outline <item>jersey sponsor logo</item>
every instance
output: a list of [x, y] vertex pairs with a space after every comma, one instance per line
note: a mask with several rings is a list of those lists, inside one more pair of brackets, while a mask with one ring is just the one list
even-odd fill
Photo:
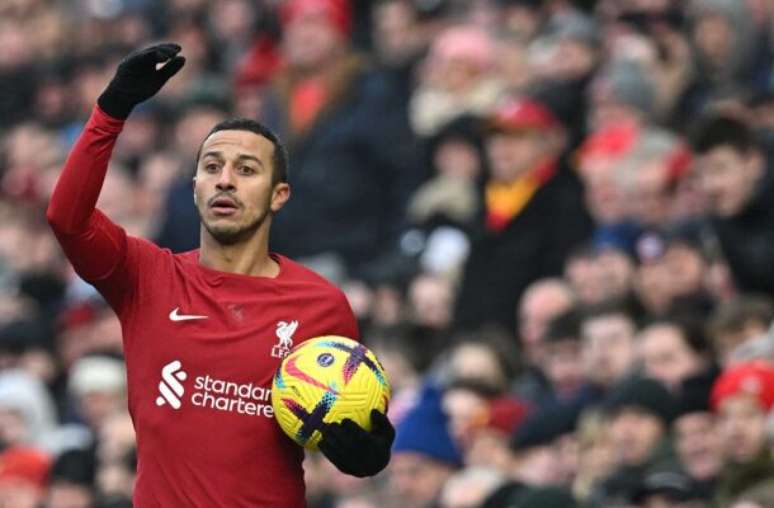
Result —
[[171, 311], [169, 315], [169, 319], [174, 322], [191, 320], [208, 319], [208, 316], [200, 315], [184, 315], [178, 313], [180, 307], [177, 307]]
[[276, 326], [276, 334], [278, 339], [278, 343], [272, 347], [271, 356], [277, 358], [283, 358], [288, 355], [293, 345], [292, 337], [299, 325], [298, 320], [288, 322], [284, 321], [279, 321]]
[[159, 384], [160, 395], [156, 400], [157, 407], [168, 404], [175, 410], [179, 410], [186, 401], [195, 406], [215, 410], [235, 413], [245, 415], [273, 418], [274, 414], [271, 402], [271, 389], [251, 382], [245, 383], [238, 383], [217, 378], [208, 374], [193, 376], [193, 386], [188, 397], [184, 398], [185, 388], [182, 383], [189, 376], [182, 369], [182, 365], [179, 360], [175, 360], [163, 366], [161, 374], [162, 378]]
[[181, 407], [181, 398], [184, 393], [184, 388], [181, 382], [185, 380], [187, 376], [186, 372], [182, 371], [181, 361], [175, 360], [163, 366], [161, 373], [162, 379], [159, 383], [158, 387], [161, 394], [156, 400], [157, 406], [161, 406], [167, 403], [176, 410]]

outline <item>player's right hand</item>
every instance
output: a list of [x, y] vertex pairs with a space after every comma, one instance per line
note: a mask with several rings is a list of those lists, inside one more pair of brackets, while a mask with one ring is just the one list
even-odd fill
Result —
[[[185, 62], [185, 58], [177, 54], [182, 50], [178, 44], [170, 43], [165, 43], [132, 52], [120, 62], [114, 77], [98, 99], [98, 105], [102, 110], [113, 118], [126, 119], [135, 106], [155, 95], [171, 77], [181, 69]], [[165, 64], [157, 70], [157, 64]]]

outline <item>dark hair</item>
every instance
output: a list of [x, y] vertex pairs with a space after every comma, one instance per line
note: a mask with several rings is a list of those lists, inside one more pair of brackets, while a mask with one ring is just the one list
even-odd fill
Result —
[[720, 146], [728, 146], [740, 153], [748, 153], [758, 146], [755, 136], [747, 124], [737, 119], [723, 116], [714, 116], [705, 119], [697, 125], [691, 137], [691, 145], [697, 153], [704, 154]]
[[638, 310], [636, 307], [636, 302], [627, 298], [615, 298], [608, 300], [584, 307], [581, 311], [581, 328], [585, 322], [595, 319], [616, 316], [620, 316], [630, 321], [635, 329], [639, 327], [641, 316], [638, 315]]
[[581, 319], [581, 313], [576, 309], [572, 309], [550, 320], [543, 338], [544, 342], [549, 343], [553, 343], [563, 341], [580, 341]]
[[[287, 150], [277, 135], [267, 127], [255, 120], [244, 118], [230, 118], [222, 121], [215, 125], [205, 137], [202, 143], [213, 134], [220, 131], [229, 130], [239, 130], [252, 132], [261, 136], [271, 141], [274, 146], [274, 151], [272, 159], [273, 170], [272, 179], [272, 183], [287, 182], [289, 170], [288, 165], [288, 157]], [[201, 144], [196, 158], [197, 164], [201, 155]]]
[[648, 320], [643, 326], [643, 329], [655, 326], [666, 326], [671, 327], [677, 330], [681, 336], [684, 343], [695, 353], [699, 355], [709, 356], [713, 353], [711, 345], [706, 336], [705, 329], [700, 316], [686, 313], [674, 314], [664, 317], [659, 317]]

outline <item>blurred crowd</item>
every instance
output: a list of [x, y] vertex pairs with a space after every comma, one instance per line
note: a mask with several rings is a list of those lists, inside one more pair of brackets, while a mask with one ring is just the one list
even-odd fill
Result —
[[769, 154], [774, 144], [774, 3], [762, 0], [8, 0], [0, 9], [0, 508], [116, 508], [130, 506], [136, 463], [132, 422], [127, 410], [120, 323], [92, 287], [76, 277], [46, 224], [44, 210], [66, 155], [123, 55], [158, 40], [179, 42], [188, 63], [157, 97], [135, 109], [118, 141], [98, 207], [130, 232], [178, 252], [198, 247], [199, 221], [192, 199], [191, 178], [199, 145], [213, 124], [232, 115], [258, 119], [278, 132], [289, 148], [292, 201], [274, 218], [271, 249], [305, 263], [344, 289], [359, 320], [363, 341], [377, 352], [393, 384], [389, 416], [398, 429], [391, 465], [374, 479], [361, 480], [343, 475], [316, 453], [304, 461], [310, 508], [774, 507], [774, 176]]

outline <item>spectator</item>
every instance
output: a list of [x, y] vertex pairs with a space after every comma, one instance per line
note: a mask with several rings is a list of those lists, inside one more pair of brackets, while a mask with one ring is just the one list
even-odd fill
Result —
[[280, 13], [283, 29], [281, 54], [286, 67], [278, 75], [266, 100], [265, 121], [281, 135], [294, 157], [290, 180], [295, 198], [276, 216], [272, 244], [274, 249], [309, 262], [317, 256], [331, 254], [348, 269], [358, 270], [396, 247], [397, 236], [402, 228], [405, 206], [411, 193], [423, 179], [423, 173], [417, 169], [416, 144], [399, 109], [392, 106], [390, 91], [370, 77], [365, 61], [351, 50], [347, 40], [351, 26], [351, 13], [347, 1], [312, 2], [305, 0], [293, 0], [282, 4]]
[[428, 508], [438, 501], [443, 485], [461, 464], [459, 452], [447, 429], [447, 416], [442, 412], [440, 394], [435, 387], [427, 386], [423, 391], [415, 408], [408, 413], [397, 429], [397, 433], [393, 448], [393, 457], [388, 469], [390, 486], [393, 492], [401, 501], [401, 506], [408, 508]]
[[467, 468], [450, 477], [444, 485], [440, 498], [440, 508], [475, 508], [480, 506], [487, 497], [504, 483], [505, 479], [502, 474], [494, 470], [479, 468]]
[[[579, 189], [575, 180], [559, 167], [559, 158], [565, 147], [564, 129], [550, 110], [534, 100], [526, 99], [506, 103], [488, 118], [489, 130], [485, 137], [486, 152], [492, 171], [485, 190], [485, 222], [480, 233], [475, 235], [465, 269], [456, 310], [459, 326], [470, 327], [490, 322], [513, 328], [513, 310], [527, 286], [539, 278], [560, 274], [564, 256], [585, 236], [589, 225], [580, 202]], [[552, 223], [547, 227], [549, 216]]]
[[771, 247], [774, 243], [772, 239], [772, 181], [764, 151], [745, 124], [735, 119], [720, 117], [707, 119], [697, 130], [693, 139], [693, 148], [698, 153], [697, 163], [698, 173], [702, 188], [708, 195], [713, 218], [712, 222], [721, 247], [740, 290], [750, 292], [774, 293], [774, 281], [769, 265], [772, 254]]
[[639, 333], [637, 339], [641, 359], [645, 375], [657, 380], [673, 391], [679, 390], [684, 381], [699, 375], [709, 369], [711, 361], [711, 352], [700, 327], [693, 326], [686, 320], [680, 321], [660, 320], [652, 323], [642, 329]]
[[94, 505], [95, 497], [93, 488], [95, 479], [95, 466], [93, 453], [76, 449], [66, 451], [57, 457], [51, 466], [46, 506], [48, 508], [90, 508]]
[[602, 482], [600, 494], [605, 503], [631, 502], [635, 496], [640, 480], [647, 471], [655, 467], [666, 467], [675, 463], [668, 437], [669, 426], [674, 416], [674, 403], [672, 397], [665, 387], [657, 381], [647, 378], [632, 378], [616, 387], [606, 400], [610, 435], [615, 450], [618, 466], [611, 476]]
[[774, 461], [771, 450], [768, 446], [766, 430], [768, 413], [774, 405], [774, 366], [764, 361], [754, 361], [737, 365], [725, 371], [717, 380], [712, 389], [711, 401], [714, 410], [718, 415], [719, 428], [727, 462], [726, 467], [722, 473], [716, 493], [715, 502], [722, 506], [729, 504], [733, 498], [747, 489], [763, 484], [769, 484], [774, 473]]
[[636, 324], [625, 308], [616, 303], [606, 303], [589, 310], [582, 319], [581, 326], [581, 360], [584, 366], [585, 376], [590, 383], [604, 390], [609, 389], [628, 375], [632, 373], [636, 359], [636, 349], [635, 344]]
[[767, 331], [774, 317], [774, 305], [769, 297], [756, 295], [746, 295], [742, 294], [726, 302], [721, 303], [709, 319], [708, 332], [719, 361], [720, 365], [731, 365], [733, 358], [733, 353], [746, 343], [759, 337]]
[[713, 379], [692, 379], [683, 383], [679, 394], [676, 399], [676, 409], [675, 418], [672, 424], [672, 433], [676, 452], [682, 468], [689, 476], [696, 494], [707, 500], [711, 500], [724, 463], [724, 454], [717, 419], [710, 406], [710, 393]]
[[47, 482], [47, 477], [50, 466], [50, 457], [34, 449], [23, 447], [9, 447], [0, 454], [0, 506], [19, 508], [37, 508], [44, 499]]

